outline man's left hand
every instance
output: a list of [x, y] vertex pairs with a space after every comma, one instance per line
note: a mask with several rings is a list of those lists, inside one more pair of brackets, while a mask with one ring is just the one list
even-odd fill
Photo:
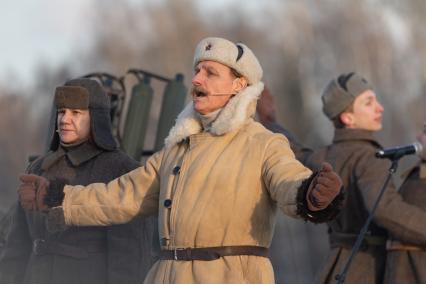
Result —
[[321, 169], [311, 183], [308, 190], [306, 198], [307, 199], [308, 209], [312, 211], [317, 211], [325, 209], [335, 198], [340, 192], [342, 186], [342, 182], [340, 178], [329, 163], [324, 162]]

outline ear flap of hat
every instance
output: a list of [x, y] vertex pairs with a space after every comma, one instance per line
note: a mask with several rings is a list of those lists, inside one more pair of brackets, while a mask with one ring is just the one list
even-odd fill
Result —
[[49, 150], [54, 151], [56, 151], [58, 148], [60, 143], [60, 139], [59, 135], [57, 131], [58, 128], [57, 123], [57, 113], [53, 122], [52, 120], [50, 123], [54, 124], [54, 127], [50, 128], [50, 127], [48, 128], [54, 130], [52, 131], [54, 132], [50, 133], [50, 141]]
[[109, 111], [104, 109], [90, 109], [91, 121], [91, 130], [92, 138], [97, 146], [105, 150], [113, 150], [117, 148], [117, 144], [112, 134], [111, 129], [112, 129]]

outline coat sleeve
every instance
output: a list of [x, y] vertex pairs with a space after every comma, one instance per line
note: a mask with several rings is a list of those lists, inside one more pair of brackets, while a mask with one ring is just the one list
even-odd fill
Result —
[[5, 246], [2, 250], [0, 256], [0, 283], [21, 283], [32, 248], [32, 243], [28, 229], [25, 213], [19, 203], [16, 203], [12, 208], [13, 212], [11, 219], [11, 227], [6, 242]]
[[[374, 215], [374, 221], [380, 226], [386, 229], [394, 236], [402, 240], [422, 245], [426, 245], [426, 212], [415, 206], [404, 201], [392, 182], [391, 181], [386, 189]], [[362, 194], [366, 208], [370, 212], [386, 178], [390, 165], [390, 161], [374, 158], [374, 151], [366, 153], [361, 159], [355, 170], [357, 185]]]
[[307, 166], [312, 169], [308, 163], [308, 161], [311, 161], [310, 157], [311, 157], [314, 152], [312, 149], [301, 143], [300, 142], [295, 135], [280, 125], [274, 122], [270, 122], [272, 123], [265, 123], [264, 126], [271, 131], [275, 133], [280, 133], [284, 135], [288, 140], [289, 141], [291, 150], [293, 151], [296, 158], [306, 166]]
[[145, 165], [117, 178], [106, 184], [100, 183], [96, 183], [85, 186], [65, 186], [64, 190], [65, 196], [62, 204], [64, 213], [65, 223], [69, 225], [89, 226], [122, 224], [130, 221], [138, 215], [151, 215], [158, 212], [158, 204], [160, 183], [159, 172], [163, 151], [156, 153], [148, 159]]
[[280, 209], [286, 214], [297, 218], [297, 194], [302, 182], [310, 177], [312, 173], [309, 169], [303, 166], [295, 157], [286, 138], [281, 135], [275, 135], [270, 141], [266, 147], [262, 169], [263, 180], [268, 191], [271, 197], [277, 204]]

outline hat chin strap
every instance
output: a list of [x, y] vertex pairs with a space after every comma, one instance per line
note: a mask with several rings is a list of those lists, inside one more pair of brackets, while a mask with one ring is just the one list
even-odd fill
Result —
[[[253, 85], [250, 85], [234, 96], [222, 109], [216, 120], [211, 124], [210, 132], [215, 135], [222, 135], [239, 127], [255, 112], [255, 108], [251, 109], [249, 106], [257, 101], [262, 91], [264, 86], [262, 82], [259, 82]], [[189, 102], [186, 106], [183, 111], [179, 114], [175, 124], [170, 131], [165, 141], [166, 148], [171, 147], [191, 135], [202, 132], [202, 126], [193, 109], [193, 102]]]

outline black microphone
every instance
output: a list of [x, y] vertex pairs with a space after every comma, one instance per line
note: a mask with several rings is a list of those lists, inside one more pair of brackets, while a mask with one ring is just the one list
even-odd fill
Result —
[[393, 160], [401, 158], [402, 156], [414, 154], [420, 156], [423, 150], [422, 144], [418, 143], [420, 142], [416, 142], [411, 144], [403, 146], [399, 146], [391, 148], [384, 149], [376, 152], [375, 156], [378, 158], [388, 158]]

